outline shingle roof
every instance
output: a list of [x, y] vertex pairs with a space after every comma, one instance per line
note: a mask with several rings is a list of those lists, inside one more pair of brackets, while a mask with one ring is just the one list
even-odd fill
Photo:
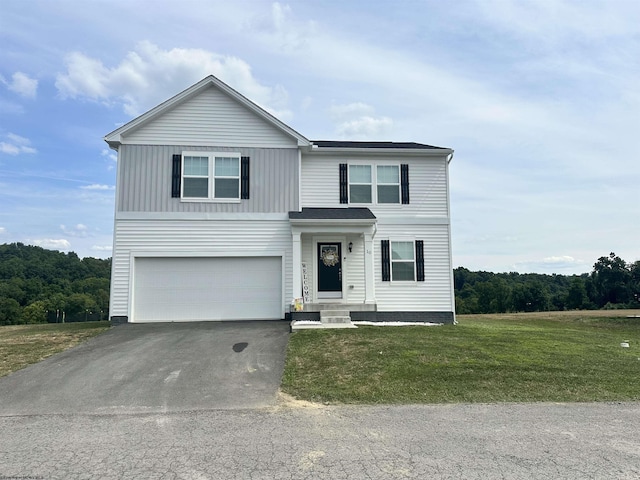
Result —
[[294, 220], [324, 220], [359, 220], [376, 219], [375, 215], [367, 208], [357, 207], [359, 208], [302, 208], [302, 212], [292, 211], [289, 212], [289, 219]]
[[391, 149], [423, 149], [427, 150], [432, 149], [444, 149], [446, 148], [411, 142], [378, 142], [356, 141], [320, 141], [312, 140], [313, 144], [321, 148], [368, 148]]

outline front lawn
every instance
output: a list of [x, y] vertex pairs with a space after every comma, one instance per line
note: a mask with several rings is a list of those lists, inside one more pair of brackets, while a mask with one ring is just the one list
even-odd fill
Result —
[[109, 328], [109, 321], [87, 322], [56, 324], [45, 324], [6, 326], [0, 326], [0, 377], [31, 364], [38, 362], [49, 356], [72, 347], [85, 340], [101, 333]]
[[[458, 316], [458, 325], [431, 327], [362, 327], [352, 330], [303, 330], [291, 334], [282, 386], [283, 391], [301, 400], [335, 403], [416, 403], [553, 401], [621, 401], [640, 400], [640, 318], [626, 318], [626, 315], [640, 315], [639, 311], [586, 312], [549, 312], [530, 314], [481, 315]], [[629, 341], [630, 348], [621, 348], [620, 343]]]

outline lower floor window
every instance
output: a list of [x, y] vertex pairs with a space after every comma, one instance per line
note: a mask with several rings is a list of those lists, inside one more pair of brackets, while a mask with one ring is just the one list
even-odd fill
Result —
[[409, 241], [391, 241], [391, 281], [415, 281], [415, 264], [414, 243]]

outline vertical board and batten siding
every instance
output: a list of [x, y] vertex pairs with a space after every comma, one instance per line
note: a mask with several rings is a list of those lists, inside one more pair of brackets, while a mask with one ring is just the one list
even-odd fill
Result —
[[446, 157], [382, 157], [377, 155], [369, 158], [362, 156], [355, 157], [320, 155], [303, 155], [301, 178], [301, 207], [319, 207], [338, 208], [348, 206], [340, 204], [339, 179], [339, 164], [344, 163], [382, 165], [392, 165], [409, 164], [410, 201], [409, 205], [393, 204], [354, 204], [349, 206], [366, 206], [377, 216], [396, 215], [401, 211], [402, 215], [417, 216], [448, 217]]
[[124, 143], [144, 145], [145, 144], [180, 144], [244, 146], [267, 147], [297, 147], [297, 140], [276, 127], [218, 89], [211, 86], [159, 116], [129, 133], [124, 138]]
[[[365, 297], [364, 249], [364, 242], [362, 236], [347, 236], [345, 242], [343, 250], [343, 265], [343, 275], [345, 303], [364, 303]], [[312, 234], [303, 234], [301, 244], [301, 252], [302, 262], [306, 262], [308, 271], [308, 282], [310, 292], [315, 296], [315, 286], [317, 282], [317, 275], [314, 269], [314, 258], [317, 253], [316, 241], [314, 243]], [[353, 251], [349, 253], [348, 248], [349, 241], [353, 243]], [[318, 234], [318, 236], [325, 238], [330, 238], [329, 234]], [[348, 288], [351, 284], [354, 288]]]
[[[213, 146], [121, 145], [119, 155], [117, 212], [240, 212], [283, 213], [298, 209], [298, 150], [293, 148], [245, 148]], [[250, 198], [236, 203], [227, 203], [182, 201], [178, 198], [171, 198], [172, 162], [172, 154], [179, 154], [184, 151], [233, 152], [250, 157]]]
[[[374, 242], [374, 256], [375, 282], [377, 306], [379, 311], [437, 311], [450, 312], [454, 311], [454, 305], [451, 288], [451, 271], [452, 267], [449, 257], [449, 242], [448, 225], [387, 225], [378, 222], [378, 229]], [[381, 240], [424, 240], [424, 260], [425, 282], [383, 282], [381, 271]]]
[[[165, 220], [118, 220], [115, 229], [116, 248], [113, 260], [113, 271], [110, 312], [111, 316], [127, 316], [131, 314], [128, 306], [131, 275], [131, 255], [144, 253], [157, 252], [166, 257], [189, 257], [189, 252], [193, 252], [193, 256], [228, 256], [233, 252], [240, 252], [246, 255], [284, 256], [285, 282], [283, 286], [285, 301], [283, 305], [283, 317], [287, 303], [292, 296], [292, 239], [288, 220], [274, 221], [257, 221], [191, 220], [187, 221]], [[273, 281], [282, 282], [281, 277]]]

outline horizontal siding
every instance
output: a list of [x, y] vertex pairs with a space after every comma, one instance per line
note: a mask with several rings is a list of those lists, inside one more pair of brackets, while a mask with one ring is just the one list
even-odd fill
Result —
[[[298, 150], [293, 148], [271, 149], [255, 148], [179, 146], [122, 145], [119, 151], [117, 212], [286, 212], [297, 209], [298, 201]], [[188, 150], [195, 151], [236, 152], [250, 157], [250, 199], [235, 203], [195, 202], [184, 202], [180, 199], [171, 197], [172, 156]]]
[[283, 315], [287, 304], [292, 297], [292, 260], [291, 256], [292, 240], [288, 221], [165, 221], [117, 220], [115, 228], [115, 253], [113, 259], [113, 273], [111, 287], [111, 301], [110, 312], [111, 316], [130, 315], [129, 306], [131, 256], [144, 252], [162, 252], [168, 256], [184, 256], [191, 252], [195, 255], [224, 256], [232, 251], [246, 254], [267, 255], [275, 253], [285, 253], [285, 301], [283, 305]]
[[409, 164], [410, 204], [356, 205], [369, 207], [377, 217], [397, 215], [400, 211], [402, 215], [417, 216], [448, 217], [446, 160], [445, 156], [439, 157], [413, 157], [405, 158], [376, 156], [370, 160], [360, 156], [350, 160], [343, 156], [305, 155], [302, 160], [301, 199], [302, 207], [345, 207], [339, 203], [339, 163], [346, 163], [398, 165], [404, 163]]
[[277, 128], [247, 108], [220, 91], [216, 87], [212, 86], [130, 133], [124, 139], [124, 143], [143, 144], [219, 144], [231, 146], [245, 146], [268, 147], [297, 146], [297, 140]]
[[[451, 272], [452, 267], [449, 257], [448, 225], [413, 225], [409, 227], [400, 225], [386, 225], [378, 223], [378, 231], [374, 240], [374, 261], [376, 298], [379, 311], [453, 311], [453, 297], [451, 289]], [[383, 282], [381, 272], [381, 246], [379, 242], [384, 239], [397, 240], [424, 240], [425, 282]]]

